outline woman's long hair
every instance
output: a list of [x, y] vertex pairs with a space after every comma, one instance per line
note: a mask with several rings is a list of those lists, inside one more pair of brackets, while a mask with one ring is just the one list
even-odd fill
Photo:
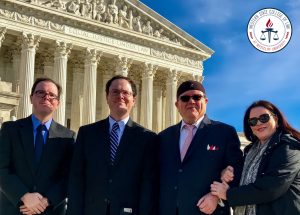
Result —
[[245, 137], [250, 141], [252, 142], [256, 142], [258, 138], [254, 135], [250, 126], [248, 123], [249, 115], [250, 117], [250, 112], [253, 108], [257, 107], [261, 107], [265, 108], [271, 112], [273, 114], [277, 116], [278, 120], [278, 129], [282, 130], [284, 133], [288, 133], [290, 134], [299, 141], [300, 141], [300, 132], [298, 131], [290, 125], [285, 117], [282, 113], [275, 105], [270, 102], [263, 100], [260, 100], [253, 102], [247, 109], [245, 113], [243, 122], [244, 130]]

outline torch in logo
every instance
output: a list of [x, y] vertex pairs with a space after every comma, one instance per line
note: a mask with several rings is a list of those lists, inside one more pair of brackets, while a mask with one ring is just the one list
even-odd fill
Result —
[[277, 33], [279, 32], [277, 31], [272, 28], [273, 24], [271, 20], [272, 19], [269, 19], [266, 24], [266, 26], [265, 30], [263, 30], [261, 31], [262, 35], [261, 34], [260, 40], [265, 40], [266, 38], [265, 33], [268, 33], [268, 42], [270, 43], [271, 41], [272, 33], [274, 33], [273, 40], [278, 40], [279, 38]]

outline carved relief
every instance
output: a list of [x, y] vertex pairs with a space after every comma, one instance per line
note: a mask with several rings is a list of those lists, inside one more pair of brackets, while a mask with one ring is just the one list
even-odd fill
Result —
[[151, 49], [151, 54], [152, 56], [160, 58], [174, 62], [181, 63], [179, 64], [184, 64], [190, 66], [203, 68], [203, 66], [201, 62], [196, 60], [191, 59], [186, 57], [182, 57], [177, 55], [171, 54], [164, 51], [154, 50], [156, 49]]
[[[181, 41], [170, 32], [166, 32], [159, 24], [149, 20], [149, 17], [141, 13], [134, 8], [122, 1], [118, 0], [64, 0], [38, 0], [39, 3], [44, 6], [53, 8], [84, 17], [85, 18], [92, 19], [125, 28], [151, 36], [167, 41], [182, 45]], [[38, 3], [31, 1], [26, 1], [29, 3]], [[154, 30], [153, 26], [157, 26]]]
[[5, 38], [6, 28], [4, 27], [0, 27], [0, 47], [1, 49], [2, 42], [3, 42]]
[[[124, 41], [94, 33], [67, 26], [42, 19], [37, 18], [32, 16], [28, 16], [21, 14], [17, 12], [11, 12], [4, 9], [0, 9], [0, 15], [10, 19], [56, 31], [64, 32], [66, 34], [79, 36], [87, 39], [96, 40], [102, 43], [124, 48], [124, 49], [131, 50], [144, 54], [174, 62], [190, 66], [203, 68], [201, 60], [196, 60], [186, 57], [182, 57], [175, 54], [171, 54], [166, 52], [142, 46], [132, 43]], [[139, 16], [133, 17], [130, 10], [128, 15], [123, 14], [124, 18], [122, 22], [120, 17], [117, 19], [119, 20], [118, 24], [123, 23], [122, 25], [128, 25], [129, 29], [133, 28], [132, 29], [136, 31], [142, 31], [142, 24], [140, 21], [141, 17]], [[153, 33], [154, 36], [161, 39], [165, 39], [170, 40], [167, 38], [163, 35], [164, 31], [163, 29], [156, 30], [154, 33], [150, 21], [143, 26], [144, 32]], [[95, 17], [98, 17], [102, 21], [104, 20], [107, 14], [102, 11], [101, 13], [97, 13]], [[78, 4], [81, 0], [73, 0], [68, 2], [67, 6], [69, 6], [69, 12], [72, 4]], [[100, 0], [96, 5], [104, 4], [104, 0]], [[127, 7], [123, 7], [123, 11], [127, 11]], [[73, 7], [75, 13], [79, 10]], [[92, 3], [95, 4], [95, 2]]]
[[67, 12], [72, 13], [77, 15], [81, 15], [80, 10], [80, 2], [82, 1], [78, 0], [72, 0], [68, 2], [67, 2], [65, 6], [67, 11]]

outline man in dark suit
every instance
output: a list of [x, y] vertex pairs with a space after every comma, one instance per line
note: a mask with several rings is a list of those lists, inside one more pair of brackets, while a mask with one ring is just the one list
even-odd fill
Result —
[[160, 176], [159, 215], [189, 215], [212, 214], [219, 214], [226, 215], [230, 212], [227, 204], [218, 206], [218, 198], [214, 196], [210, 193], [210, 185], [215, 180], [220, 181], [221, 171], [229, 165], [234, 167], [235, 180], [230, 184], [234, 186], [238, 184], [242, 167], [242, 153], [240, 149], [240, 143], [236, 132], [234, 128], [223, 123], [211, 120], [206, 115], [206, 107], [208, 100], [205, 94], [205, 89], [201, 83], [194, 81], [186, 81], [181, 84], [177, 91], [177, 100], [175, 104], [179, 112], [182, 117], [182, 121], [178, 124], [170, 127], [163, 131], [159, 134], [160, 144]]
[[156, 134], [142, 127], [130, 119], [129, 114], [134, 105], [137, 93], [135, 84], [131, 79], [121, 76], [115, 76], [106, 83], [106, 97], [110, 112], [109, 117], [105, 119], [89, 125], [83, 126], [79, 129], [78, 136], [75, 146], [74, 156], [71, 168], [69, 188], [68, 210], [67, 215], [122, 215], [126, 214], [143, 215], [151, 215], [155, 213], [156, 190], [157, 170], [157, 163], [158, 157], [156, 152], [158, 148], [156, 138]]
[[51, 79], [45, 78], [41, 78], [36, 80], [32, 87], [30, 99], [33, 106], [33, 113], [29, 117], [12, 122], [7, 122], [3, 123], [0, 134], [0, 215], [36, 214], [53, 215], [61, 215], [65, 214], [66, 199], [67, 191], [67, 182], [69, 169], [73, 148], [75, 133], [55, 122], [52, 118], [53, 113], [58, 108], [61, 87]]

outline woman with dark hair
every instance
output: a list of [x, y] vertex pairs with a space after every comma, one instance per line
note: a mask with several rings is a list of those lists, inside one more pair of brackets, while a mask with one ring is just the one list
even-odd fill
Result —
[[[217, 196], [221, 199], [228, 201], [230, 206], [234, 207], [234, 215], [300, 215], [300, 132], [293, 128], [275, 105], [267, 101], [259, 100], [250, 105], [245, 113], [244, 120], [244, 132], [247, 139], [252, 142], [244, 149], [244, 158], [245, 158], [242, 176], [240, 182], [240, 186], [235, 188], [230, 188], [224, 179], [223, 183], [215, 182], [211, 185], [211, 190], [212, 194]], [[224, 171], [222, 178], [231, 178], [225, 175], [230, 174], [229, 171]]]

